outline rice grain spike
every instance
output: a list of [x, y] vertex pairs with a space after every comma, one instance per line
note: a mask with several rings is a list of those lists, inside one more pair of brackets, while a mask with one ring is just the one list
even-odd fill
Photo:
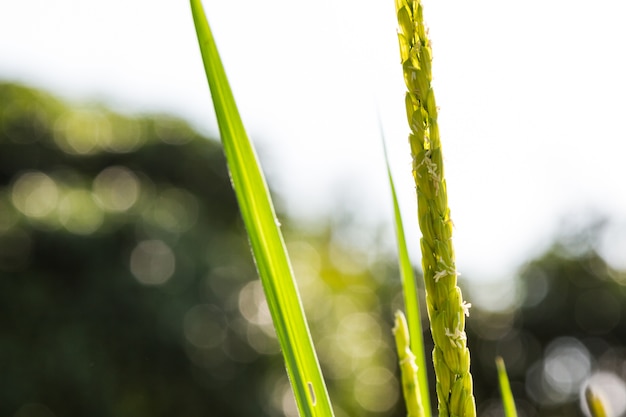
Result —
[[400, 367], [403, 393], [407, 410], [407, 417], [425, 417], [421, 396], [417, 374], [418, 368], [416, 362], [415, 357], [410, 348], [410, 339], [408, 327], [405, 316], [401, 311], [397, 311], [395, 315], [395, 324], [393, 330]]
[[409, 138], [413, 162], [413, 174], [417, 189], [418, 217], [422, 238], [420, 242], [426, 291], [427, 307], [434, 343], [433, 360], [437, 383], [436, 389], [438, 400], [440, 417], [475, 417], [476, 413], [470, 370], [470, 359], [465, 330], [465, 319], [469, 305], [463, 301], [461, 291], [457, 285], [457, 273], [452, 242], [452, 223], [449, 211], [441, 145], [437, 120], [437, 107], [431, 83], [432, 50], [423, 21], [422, 6], [420, 0], [395, 0], [399, 27], [398, 34], [404, 79], [408, 90], [406, 97], [407, 118], [411, 131]]

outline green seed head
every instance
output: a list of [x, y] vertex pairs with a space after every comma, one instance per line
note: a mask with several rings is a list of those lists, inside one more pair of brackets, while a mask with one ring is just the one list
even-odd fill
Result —
[[422, 404], [420, 392], [418, 385], [417, 371], [418, 369], [415, 361], [415, 357], [410, 348], [410, 342], [408, 326], [404, 314], [398, 310], [395, 315], [395, 325], [393, 329], [399, 361], [402, 382], [403, 392], [407, 409], [408, 417], [425, 417]]
[[457, 286], [457, 276], [454, 252], [452, 244], [452, 224], [448, 202], [437, 116], [438, 110], [431, 82], [432, 49], [422, 18], [422, 6], [420, 0], [395, 0], [399, 28], [398, 34], [402, 67], [407, 91], [405, 99], [407, 119], [411, 131], [409, 138], [413, 162], [413, 174], [417, 190], [418, 218], [422, 236], [420, 243], [425, 284], [427, 306], [434, 343], [433, 359], [437, 382], [437, 392], [440, 416], [475, 417], [475, 409], [470, 370], [470, 359], [465, 330], [465, 319], [469, 311], [469, 304], [465, 303], [460, 290]]

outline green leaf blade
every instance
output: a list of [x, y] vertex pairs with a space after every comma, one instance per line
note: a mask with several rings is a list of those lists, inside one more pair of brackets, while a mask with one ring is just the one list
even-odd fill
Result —
[[500, 389], [504, 410], [505, 417], [517, 417], [516, 409], [508, 377], [503, 359], [500, 357], [496, 357], [496, 364], [498, 375]]
[[402, 219], [393, 178], [383, 137], [384, 153], [394, 210], [394, 224], [396, 235], [396, 242], [398, 250], [399, 265], [407, 318], [410, 338], [410, 349], [414, 356], [417, 367], [417, 375], [418, 383], [421, 399], [421, 404], [425, 416], [431, 416], [431, 410], [426, 361], [417, 286], [415, 276], [408, 252]]
[[204, 66], [212, 96], [222, 141], [233, 185], [252, 248], [257, 267], [265, 293], [298, 407], [301, 416], [324, 417], [333, 415], [331, 404], [311, 338], [282, 235], [280, 231], [267, 185], [259, 165], [255, 150], [246, 133], [200, 0], [190, 0], [191, 8]]

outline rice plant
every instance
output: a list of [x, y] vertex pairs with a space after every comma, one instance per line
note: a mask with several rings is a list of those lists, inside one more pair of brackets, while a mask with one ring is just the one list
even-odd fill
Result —
[[[420, 241], [428, 317], [434, 345], [432, 356], [435, 372], [439, 417], [474, 417], [476, 410], [465, 326], [470, 304], [465, 302], [457, 281], [457, 272], [452, 241], [452, 222], [448, 205], [442, 148], [437, 118], [438, 110], [432, 85], [432, 48], [424, 25], [422, 3], [418, 0], [395, 0], [402, 70], [407, 89], [405, 100], [407, 117], [410, 129], [409, 140], [413, 164], [413, 175], [417, 188], [418, 218], [422, 237]], [[219, 125], [220, 133], [233, 183], [284, 358], [300, 416], [333, 416], [333, 410], [312, 341], [279, 226], [267, 187], [252, 144], [246, 134], [200, 0], [190, 0], [197, 35]], [[394, 331], [407, 413], [410, 417], [432, 416], [431, 410], [416, 286], [404, 238], [404, 233], [392, 178], [387, 166], [394, 208], [396, 233], [408, 322], [400, 311], [396, 314]], [[503, 361], [497, 359], [498, 375], [507, 417], [516, 417], [516, 411]], [[599, 417], [606, 415], [600, 399], [589, 390], [586, 397], [592, 414]]]

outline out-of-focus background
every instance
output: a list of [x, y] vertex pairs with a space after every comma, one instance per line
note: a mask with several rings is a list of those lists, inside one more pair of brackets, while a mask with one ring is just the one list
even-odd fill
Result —
[[[0, 125], [0, 416], [35, 417], [98, 415], [193, 416], [295, 415], [295, 408], [215, 133], [216, 127], [187, 3], [58, 0], [54, 2], [0, 2]], [[626, 203], [623, 126], [624, 64], [618, 49], [626, 30], [618, 21], [623, 12], [614, 2], [528, 2], [522, 7], [491, 1], [425, 3], [435, 55], [434, 66], [459, 267], [466, 299], [473, 304], [467, 328], [480, 415], [501, 415], [493, 359], [498, 354], [506, 359], [521, 415], [581, 414], [579, 392], [589, 383], [602, 387], [613, 397], [616, 416], [626, 411], [625, 365]], [[337, 415], [403, 416], [390, 328], [394, 309], [402, 308], [378, 118], [391, 152], [415, 264], [419, 264], [417, 229], [393, 6], [384, 2], [207, 1], [205, 5], [245, 120], [270, 181]]]

